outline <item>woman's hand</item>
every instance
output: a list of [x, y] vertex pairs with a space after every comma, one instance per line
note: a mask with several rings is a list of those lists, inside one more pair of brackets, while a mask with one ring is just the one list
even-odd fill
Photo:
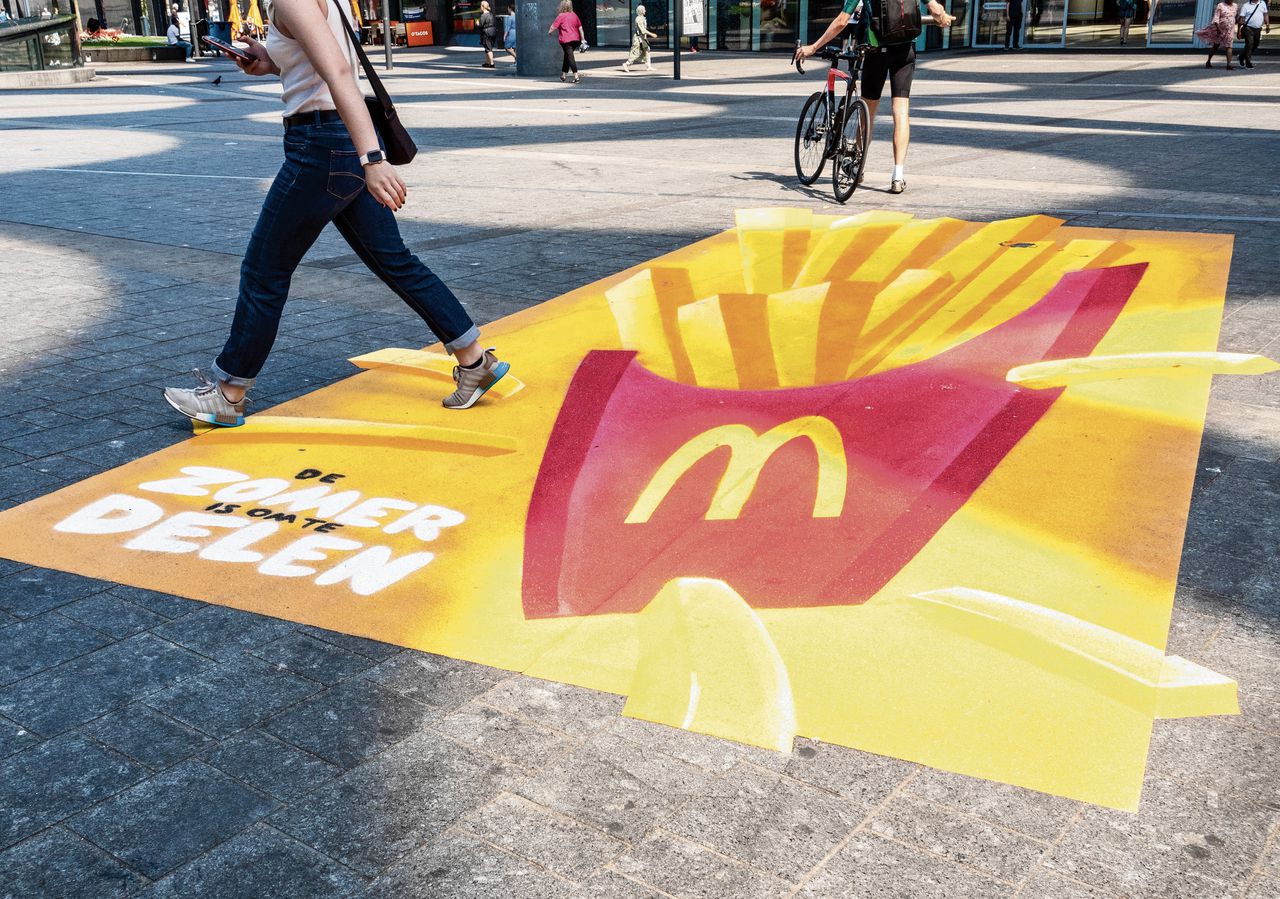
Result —
[[379, 203], [396, 212], [405, 202], [407, 195], [406, 186], [392, 165], [384, 161], [375, 164], [364, 166], [364, 175], [368, 191]]
[[797, 47], [793, 60], [809, 58], [815, 55], [816, 51], [816, 46], [812, 44]]
[[279, 70], [270, 57], [264, 45], [250, 37], [245, 39], [249, 45], [246, 51], [253, 59], [249, 63], [236, 57], [231, 58], [244, 73], [255, 76], [262, 76], [279, 74]]

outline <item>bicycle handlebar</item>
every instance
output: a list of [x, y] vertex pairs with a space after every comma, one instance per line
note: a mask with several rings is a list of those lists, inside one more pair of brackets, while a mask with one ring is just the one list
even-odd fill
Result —
[[[856, 60], [865, 50], [865, 45], [858, 45], [852, 53], [843, 53], [840, 49], [827, 46], [814, 53], [815, 57], [830, 61], [834, 67], [841, 59], [852, 61]], [[803, 45], [801, 41], [797, 40], [796, 45], [796, 53], [793, 57], [793, 63], [797, 71], [801, 74], [805, 74], [804, 64], [804, 58], [799, 55], [798, 51]]]

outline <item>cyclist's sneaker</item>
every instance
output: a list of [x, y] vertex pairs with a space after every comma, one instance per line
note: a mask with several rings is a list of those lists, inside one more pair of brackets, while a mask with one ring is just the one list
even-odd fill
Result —
[[201, 370], [192, 371], [198, 382], [195, 388], [164, 388], [164, 398], [174, 409], [193, 420], [224, 427], [236, 427], [245, 424], [244, 416], [247, 399], [243, 397], [237, 404], [228, 401], [216, 383], [208, 378]]
[[889, 189], [889, 193], [894, 194], [900, 194], [905, 191], [906, 183], [904, 179], [893, 179]]
[[458, 389], [446, 398], [441, 402], [446, 408], [458, 410], [469, 409], [495, 384], [509, 371], [509, 363], [500, 361], [495, 357], [494, 348], [489, 348], [484, 352], [481, 362], [473, 368], [458, 365], [454, 367], [453, 376]]

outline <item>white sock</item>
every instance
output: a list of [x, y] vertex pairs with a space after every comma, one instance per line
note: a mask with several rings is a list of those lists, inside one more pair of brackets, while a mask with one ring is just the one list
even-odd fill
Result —
[[904, 180], [904, 165], [893, 165], [891, 180]]

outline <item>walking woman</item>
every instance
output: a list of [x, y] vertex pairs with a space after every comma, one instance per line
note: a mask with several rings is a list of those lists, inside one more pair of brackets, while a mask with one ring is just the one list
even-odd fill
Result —
[[508, 14], [504, 17], [503, 40], [504, 49], [515, 61], [518, 57], [516, 48], [517, 36], [516, 8], [514, 3], [508, 3]]
[[1119, 19], [1120, 29], [1120, 45], [1126, 45], [1132, 23], [1136, 13], [1137, 5], [1137, 0], [1117, 0], [1117, 14]]
[[636, 9], [634, 37], [629, 57], [622, 67], [623, 71], [629, 73], [631, 64], [643, 62], [647, 71], [653, 71], [650, 59], [650, 47], [649, 40], [658, 38], [657, 34], [648, 30], [645, 7], [639, 4]]
[[481, 0], [478, 26], [481, 37], [481, 43], [485, 56], [485, 61], [481, 66], [487, 68], [496, 68], [493, 53], [498, 31], [497, 21], [491, 10], [488, 0]]
[[1234, 0], [1221, 0], [1215, 8], [1213, 17], [1206, 27], [1196, 32], [1196, 35], [1210, 45], [1209, 54], [1205, 64], [1205, 68], [1211, 68], [1212, 59], [1219, 48], [1225, 48], [1226, 62], [1226, 69], [1231, 70], [1235, 68], [1232, 63], [1233, 42], [1236, 34], [1238, 13], [1238, 7]]
[[572, 70], [574, 83], [580, 83], [574, 51], [580, 46], [585, 37], [581, 21], [573, 10], [571, 0], [560, 0], [559, 13], [549, 28], [548, 33], [556, 35], [563, 53], [562, 71], [560, 77], [561, 82], [565, 82], [568, 74]]
[[508, 371], [509, 366], [478, 346], [479, 331], [450, 289], [405, 247], [393, 213], [406, 202], [406, 185], [385, 158], [356, 77], [357, 60], [335, 0], [275, 0], [270, 9], [270, 29], [266, 45], [249, 41], [250, 62], [235, 61], [247, 75], [280, 75], [285, 107], [284, 164], [268, 192], [241, 266], [239, 295], [229, 337], [212, 367], [213, 380], [197, 371], [198, 387], [165, 389], [164, 397], [175, 409], [192, 419], [224, 427], [244, 424], [245, 392], [252, 387], [272, 348], [293, 274], [327, 223], [332, 222], [364, 263], [416, 312], [458, 362], [453, 371], [457, 389], [442, 401], [447, 409], [468, 409]]

